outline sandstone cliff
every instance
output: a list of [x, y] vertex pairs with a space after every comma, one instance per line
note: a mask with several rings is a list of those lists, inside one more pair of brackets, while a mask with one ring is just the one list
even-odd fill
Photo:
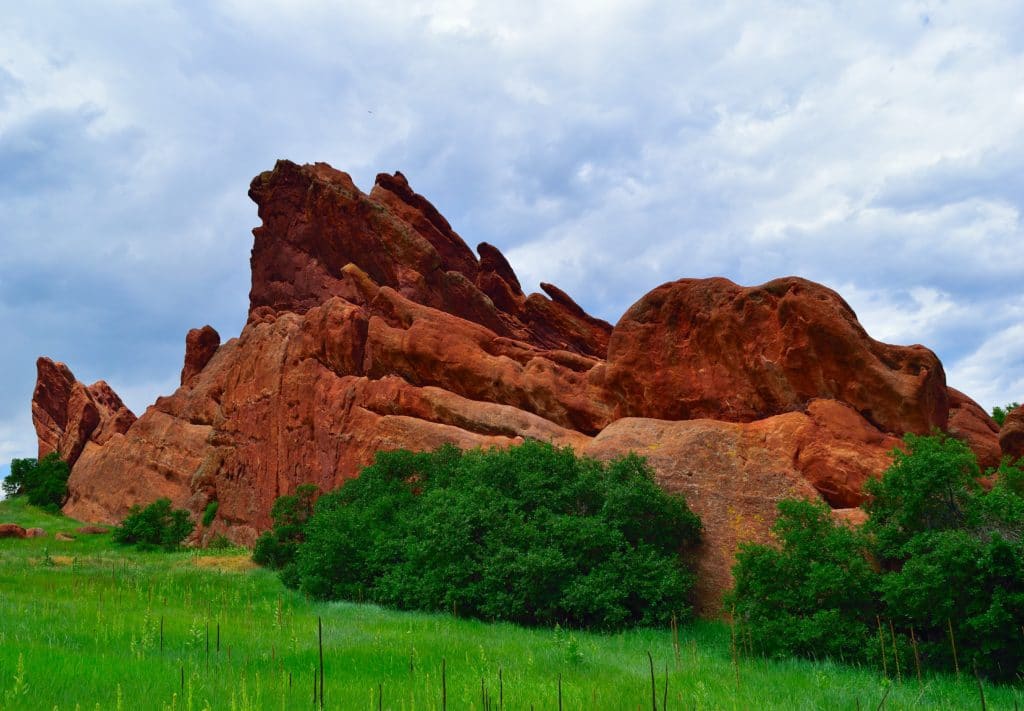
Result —
[[254, 230], [249, 318], [240, 336], [223, 343], [209, 326], [189, 332], [180, 388], [135, 419], [106, 386], [81, 387], [66, 368], [42, 358], [33, 411], [42, 453], [56, 450], [73, 461], [67, 514], [95, 522], [118, 522], [130, 505], [165, 496], [197, 513], [217, 499], [217, 520], [201, 537], [219, 533], [248, 544], [268, 525], [273, 499], [309, 482], [328, 490], [356, 475], [380, 448], [434, 448], [447, 441], [463, 447], [505, 446], [532, 436], [605, 459], [636, 450], [651, 462], [663, 487], [682, 492], [705, 523], [705, 540], [698, 554], [700, 605], [714, 611], [739, 541], [766, 541], [778, 499], [790, 496], [822, 497], [842, 516], [862, 501], [862, 482], [884, 470], [901, 434], [943, 428], [963, 436], [983, 458], [998, 457], [998, 434], [984, 411], [962, 394], [947, 389], [941, 363], [923, 346], [899, 347], [872, 341], [842, 298], [825, 287], [793, 277], [746, 289], [724, 279], [684, 280], [659, 286], [630, 308], [615, 327], [588, 315], [570, 296], [551, 284], [541, 285], [547, 295], [527, 294], [499, 249], [482, 243], [475, 254], [430, 203], [411, 189], [402, 174], [380, 175], [368, 196], [347, 175], [324, 164], [301, 166], [282, 161], [253, 181], [250, 191], [263, 224]]

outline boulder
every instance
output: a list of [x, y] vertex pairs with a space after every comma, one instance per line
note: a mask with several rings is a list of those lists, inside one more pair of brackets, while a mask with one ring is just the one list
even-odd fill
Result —
[[27, 534], [26, 529], [19, 525], [11, 523], [2, 523], [0, 526], [0, 538], [25, 538]]
[[47, 532], [41, 528], [35, 527], [26, 529], [25, 536], [26, 538], [30, 538], [45, 537]]
[[881, 431], [901, 436], [905, 432], [924, 433], [947, 426], [949, 404], [943, 368], [935, 354], [921, 346], [893, 346], [870, 339], [852, 310], [836, 292], [804, 279], [788, 277], [754, 287], [741, 287], [724, 278], [684, 279], [657, 287], [632, 306], [615, 326], [609, 344], [607, 382], [617, 401], [616, 415], [680, 419], [710, 418], [743, 423], [790, 411], [800, 411], [814, 398], [834, 399], [848, 404]]

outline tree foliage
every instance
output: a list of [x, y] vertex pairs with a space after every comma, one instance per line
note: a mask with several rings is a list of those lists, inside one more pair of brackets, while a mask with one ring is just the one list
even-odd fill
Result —
[[114, 528], [112, 535], [114, 541], [123, 544], [134, 544], [143, 549], [162, 548], [166, 550], [174, 550], [193, 530], [195, 525], [191, 520], [188, 511], [183, 509], [172, 509], [171, 500], [162, 498], [145, 507], [134, 505], [120, 525]]
[[8, 497], [25, 496], [31, 504], [52, 512], [57, 512], [66, 500], [68, 495], [67, 482], [70, 471], [68, 466], [55, 451], [38, 460], [34, 458], [12, 459], [10, 475], [2, 482], [3, 493]]
[[[995, 482], [988, 492], [977, 484], [980, 473], [973, 454], [961, 441], [943, 436], [906, 436], [906, 451], [895, 450], [893, 464], [879, 480], [868, 483], [867, 524], [855, 529], [833, 523], [825, 506], [801, 502], [782, 502], [775, 529], [780, 546], [743, 546], [734, 573], [736, 584], [732, 597], [739, 623], [763, 651], [778, 655], [827, 656], [880, 663], [880, 656], [900, 649], [905, 661], [918, 656], [924, 666], [937, 669], [974, 668], [994, 679], [1013, 680], [1024, 671], [1024, 471], [1007, 461], [988, 473]], [[879, 625], [887, 643], [879, 645]]]
[[293, 561], [284, 565], [283, 578], [313, 596], [326, 599], [368, 600], [400, 609], [443, 610], [483, 619], [615, 629], [634, 624], [665, 624], [673, 614], [687, 616], [694, 576], [679, 557], [681, 549], [699, 540], [700, 523], [680, 496], [669, 495], [657, 486], [645, 462], [634, 455], [606, 464], [532, 440], [511, 449], [463, 452], [449, 445], [431, 453], [383, 452], [355, 479], [320, 498], [301, 533], [288, 539], [297, 541]]
[[[278, 497], [271, 510], [271, 516], [274, 523], [272, 530], [264, 532], [256, 541], [253, 557], [254, 561], [263, 566], [279, 570], [286, 568], [293, 562], [298, 545], [304, 540], [304, 532], [306, 524], [312, 515], [315, 502], [320, 492], [318, 487], [310, 483], [298, 486], [294, 494]], [[294, 571], [289, 567], [288, 575], [292, 575]]]
[[1015, 409], [1022, 405], [1018, 402], [1014, 401], [1004, 406], [995, 406], [992, 411], [992, 417], [1001, 428], [1003, 426], [1006, 416]]
[[758, 650], [774, 656], [828, 656], [838, 659], [860, 659], [872, 634], [871, 624], [878, 609], [879, 580], [864, 554], [867, 544], [864, 532], [850, 527], [834, 525], [827, 504], [800, 500], [785, 500], [779, 503], [779, 514], [773, 529], [781, 547], [741, 544], [734, 570], [735, 586], [725, 603], [746, 626], [749, 639]]

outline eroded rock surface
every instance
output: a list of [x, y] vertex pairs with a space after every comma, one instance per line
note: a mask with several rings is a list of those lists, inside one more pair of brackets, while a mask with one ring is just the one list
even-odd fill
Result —
[[1000, 427], [983, 408], [960, 391], [949, 387], [950, 405], [949, 418], [947, 430], [950, 434], [965, 441], [977, 456], [979, 465], [983, 470], [998, 465], [1002, 455], [999, 441]]
[[190, 330], [186, 337], [185, 359], [181, 375], [180, 385], [184, 386], [190, 384], [194, 377], [200, 373], [216, 352], [220, 345], [220, 336], [218, 332], [207, 324], [201, 328]]
[[998, 439], [1002, 454], [1016, 460], [1024, 456], [1024, 405], [1008, 413], [999, 432]]
[[801, 409], [813, 398], [828, 398], [846, 402], [882, 431], [928, 433], [933, 427], [946, 428], [949, 406], [944, 371], [936, 355], [922, 346], [893, 346], [870, 339], [851, 309], [832, 289], [791, 276], [754, 287], [741, 287], [725, 279], [684, 279], [657, 287], [628, 310], [615, 327], [608, 354], [608, 383], [617, 396], [617, 414], [672, 419], [708, 418], [744, 422]]
[[996, 440], [981, 409], [960, 393], [948, 390], [939, 360], [923, 346], [890, 346], [870, 339], [840, 296], [819, 285], [793, 277], [746, 289], [723, 279], [683, 280], [658, 287], [633, 306], [614, 327], [587, 314], [570, 296], [552, 284], [541, 284], [544, 294], [527, 294], [501, 251], [484, 242], [475, 255], [434, 207], [399, 174], [379, 176], [370, 194], [361, 193], [347, 175], [324, 164], [300, 166], [283, 160], [253, 181], [250, 190], [263, 224], [254, 230], [249, 315], [241, 335], [224, 343], [210, 327], [189, 331], [180, 389], [151, 406], [137, 421], [105, 384], [83, 387], [64, 365], [41, 358], [33, 412], [42, 452], [57, 451], [73, 462], [67, 514], [94, 522], [118, 522], [132, 505], [165, 496], [199, 516], [209, 501], [219, 501], [217, 520], [204, 535], [220, 533], [247, 544], [269, 525], [273, 500], [307, 482], [328, 490], [355, 476], [383, 448], [500, 447], [534, 437], [605, 459], [636, 451], [649, 459], [662, 486], [683, 493], [705, 523], [706, 537], [696, 558], [701, 574], [699, 604], [714, 612], [740, 541], [767, 541], [777, 501], [787, 496], [822, 497], [841, 520], [856, 521], [863, 481], [883, 471], [902, 433], [949, 427], [988, 457]]
[[55, 451], [73, 467], [88, 442], [102, 445], [118, 434], [124, 434], [137, 419], [107, 383], [101, 380], [88, 387], [80, 383], [65, 364], [41, 356], [37, 362], [37, 381], [32, 400], [32, 416], [39, 443], [39, 459]]

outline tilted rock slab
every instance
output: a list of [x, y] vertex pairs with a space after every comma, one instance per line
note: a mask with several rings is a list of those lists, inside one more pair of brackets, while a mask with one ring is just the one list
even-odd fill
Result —
[[429, 201], [412, 191], [402, 174], [380, 175], [368, 196], [357, 189], [348, 175], [323, 164], [300, 166], [283, 160], [250, 185], [263, 224], [254, 230], [249, 320], [239, 336], [223, 343], [210, 326], [189, 332], [180, 388], [133, 421], [76, 382], [65, 367], [42, 361], [33, 411], [42, 452], [55, 450], [73, 460], [67, 515], [114, 524], [133, 506], [165, 496], [199, 516], [210, 501], [219, 501], [216, 519], [198, 540], [220, 533], [248, 545], [269, 525], [274, 499], [307, 482], [328, 490], [357, 475], [380, 449], [504, 446], [534, 438], [607, 460], [634, 451], [648, 458], [662, 487], [682, 493], [704, 522], [706, 536], [694, 558], [700, 574], [698, 605], [707, 613], [717, 610], [739, 542], [767, 540], [779, 499], [794, 496], [825, 499], [843, 520], [856, 519], [864, 481], [884, 470], [902, 433], [958, 426], [978, 452], [998, 452], [999, 440], [976, 403], [946, 388], [942, 365], [929, 349], [886, 345], [869, 338], [844, 300], [825, 287], [793, 277], [746, 289], [724, 279], [683, 280], [658, 287], [630, 309], [615, 327], [589, 315], [562, 289], [543, 283], [546, 295], [525, 293], [504, 255], [486, 242], [474, 254]]

